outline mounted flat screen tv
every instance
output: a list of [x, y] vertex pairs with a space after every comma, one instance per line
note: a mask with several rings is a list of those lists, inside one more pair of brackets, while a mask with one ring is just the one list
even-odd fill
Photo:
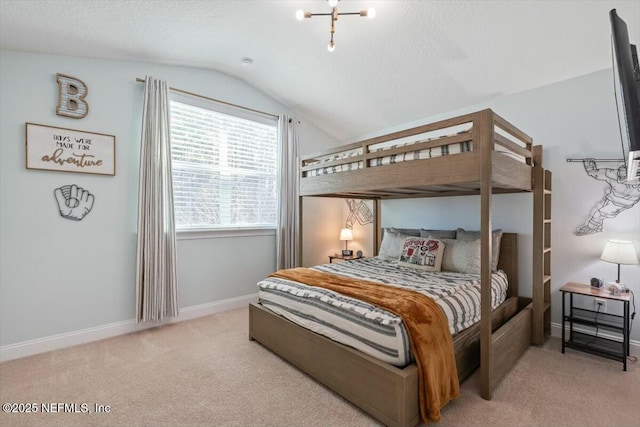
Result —
[[617, 15], [615, 8], [610, 13], [612, 38], [613, 61], [615, 90], [622, 141], [623, 151], [627, 173], [626, 181], [634, 181], [640, 178], [640, 66], [636, 46], [630, 43], [626, 22]]

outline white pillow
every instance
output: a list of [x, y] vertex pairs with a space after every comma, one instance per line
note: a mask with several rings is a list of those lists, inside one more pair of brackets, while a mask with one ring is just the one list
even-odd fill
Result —
[[473, 240], [441, 239], [445, 246], [441, 268], [442, 270], [465, 273], [471, 273], [480, 274], [481, 262], [481, 239]]
[[404, 240], [402, 253], [399, 258], [398, 264], [404, 266], [430, 271], [440, 271], [441, 267], [442, 259], [445, 246], [441, 241], [434, 239], [415, 237], [410, 237]]
[[402, 252], [405, 239], [411, 236], [395, 232], [387, 229], [384, 234], [381, 244], [378, 256], [381, 258], [391, 258], [398, 259]]

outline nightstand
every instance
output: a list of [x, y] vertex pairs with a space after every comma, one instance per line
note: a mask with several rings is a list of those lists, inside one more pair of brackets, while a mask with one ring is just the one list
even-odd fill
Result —
[[[631, 293], [623, 293], [614, 295], [602, 288], [597, 288], [584, 284], [569, 282], [560, 289], [563, 298], [562, 311], [562, 354], [566, 347], [598, 355], [623, 362], [623, 371], [627, 371], [627, 358], [630, 348], [630, 324], [629, 305], [631, 298]], [[573, 295], [581, 295], [609, 300], [619, 301], [623, 302], [623, 315], [617, 315], [586, 309], [573, 307]], [[619, 339], [602, 337], [597, 335], [597, 330], [605, 330], [620, 335]], [[574, 330], [574, 324], [591, 328], [579, 332]], [[565, 322], [569, 323], [569, 336], [567, 341], [565, 335]], [[565, 308], [566, 294], [569, 294], [569, 309], [568, 314]]]
[[349, 256], [344, 256], [340, 254], [336, 254], [332, 255], [329, 255], [329, 260], [332, 264], [334, 259], [345, 260], [350, 260], [361, 259], [365, 257], [363, 256], [359, 256], [355, 255]]

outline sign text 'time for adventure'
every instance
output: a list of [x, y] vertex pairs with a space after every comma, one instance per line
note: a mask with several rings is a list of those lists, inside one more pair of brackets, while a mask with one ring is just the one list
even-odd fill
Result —
[[46, 126], [32, 123], [26, 123], [26, 168], [35, 169], [107, 175], [115, 176], [115, 136], [50, 126]]

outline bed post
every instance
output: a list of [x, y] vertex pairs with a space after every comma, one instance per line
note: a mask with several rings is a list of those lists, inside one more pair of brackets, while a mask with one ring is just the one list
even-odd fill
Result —
[[381, 200], [378, 198], [373, 199], [374, 209], [374, 223], [373, 244], [374, 246], [373, 251], [373, 255], [377, 257], [380, 246], [382, 240], [381, 225]]
[[295, 258], [295, 267], [299, 267], [303, 266], [303, 249], [302, 251], [303, 245], [303, 202], [304, 198], [302, 196], [298, 196], [298, 206], [297, 213], [298, 211], [297, 225], [298, 233], [296, 245], [295, 250], [296, 253]]
[[480, 112], [473, 125], [474, 131], [478, 133], [480, 165], [481, 223], [481, 339], [480, 393], [482, 398], [490, 400], [492, 396], [491, 378], [493, 358], [492, 351], [491, 289], [492, 233], [491, 215], [492, 183], [493, 114], [491, 110], [487, 109]]

